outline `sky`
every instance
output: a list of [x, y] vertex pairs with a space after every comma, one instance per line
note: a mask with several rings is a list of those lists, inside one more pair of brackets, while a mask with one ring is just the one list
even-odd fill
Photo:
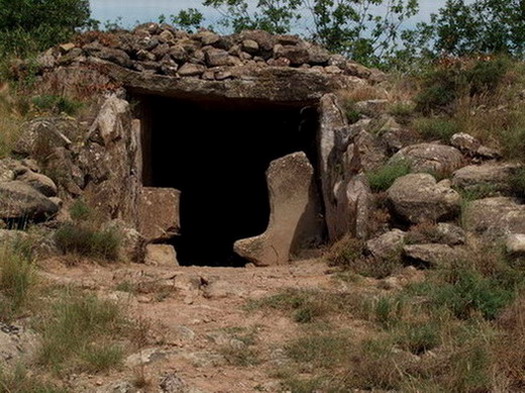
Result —
[[[179, 10], [192, 7], [200, 9], [205, 15], [208, 22], [216, 21], [220, 15], [215, 11], [201, 6], [202, 0], [90, 0], [93, 18], [102, 21], [114, 21], [118, 18], [122, 18], [122, 24], [126, 27], [131, 27], [138, 21], [142, 23], [150, 21], [156, 21], [159, 15], [163, 14], [167, 16], [178, 13]], [[435, 12], [445, 4], [445, 0], [420, 0], [420, 14], [408, 23], [413, 25], [418, 21], [423, 20], [427, 20], [430, 13]], [[248, 0], [253, 3], [256, 0]], [[377, 10], [380, 14], [381, 9]]]

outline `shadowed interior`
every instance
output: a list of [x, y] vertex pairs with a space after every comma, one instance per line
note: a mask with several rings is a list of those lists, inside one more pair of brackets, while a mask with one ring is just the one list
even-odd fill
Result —
[[261, 234], [266, 230], [269, 220], [270, 207], [265, 172], [271, 161], [296, 151], [305, 151], [315, 167], [316, 151], [317, 110], [311, 106], [245, 102], [241, 100], [221, 101], [204, 100], [192, 101], [154, 96], [142, 96], [140, 100], [142, 109], [143, 137], [143, 181], [146, 186], [175, 188], [181, 191], [180, 217], [181, 221], [181, 235], [173, 239], [179, 261], [182, 265], [243, 266], [247, 262], [233, 252], [233, 245], [236, 240]]

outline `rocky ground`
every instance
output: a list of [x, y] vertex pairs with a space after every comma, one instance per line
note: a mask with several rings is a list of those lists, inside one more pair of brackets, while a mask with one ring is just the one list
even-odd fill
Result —
[[[100, 297], [112, 299], [121, 303], [137, 321], [146, 321], [150, 327], [147, 345], [138, 352], [129, 354], [121, 370], [107, 375], [71, 375], [68, 383], [74, 392], [191, 392], [214, 393], [281, 392], [280, 381], [272, 376], [287, 360], [283, 348], [287, 341], [298, 334], [300, 325], [282, 313], [246, 309], [250, 302], [279, 293], [288, 288], [338, 291], [345, 290], [346, 284], [330, 274], [328, 266], [320, 260], [305, 260], [286, 266], [267, 268], [254, 268], [156, 267], [140, 265], [125, 265], [99, 266], [91, 264], [68, 268], [55, 260], [49, 260], [44, 265], [43, 275], [50, 283], [73, 286], [97, 293]], [[133, 386], [139, 375], [144, 375], [148, 383], [146, 389]], [[369, 280], [370, 289], [378, 291], [376, 280]], [[359, 328], [360, 322], [354, 321], [355, 328]]]

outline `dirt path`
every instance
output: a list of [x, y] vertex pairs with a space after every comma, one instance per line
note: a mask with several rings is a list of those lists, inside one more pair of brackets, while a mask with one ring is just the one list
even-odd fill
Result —
[[105, 376], [90, 377], [82, 375], [72, 377], [71, 384], [76, 392], [128, 392], [149, 391], [132, 389], [131, 385], [142, 376], [152, 383], [152, 391], [157, 393], [159, 381], [168, 376], [175, 386], [184, 380], [187, 390], [165, 389], [166, 392], [220, 393], [280, 392], [278, 381], [270, 377], [283, 360], [282, 347], [284, 342], [296, 333], [297, 325], [287, 317], [274, 313], [246, 310], [247, 302], [275, 294], [287, 288], [328, 288], [336, 285], [327, 271], [327, 265], [317, 260], [307, 260], [285, 266], [266, 268], [253, 268], [157, 267], [141, 265], [120, 265], [103, 267], [91, 264], [68, 268], [57, 262], [50, 261], [44, 267], [44, 276], [52, 282], [92, 290], [100, 296], [121, 301], [133, 317], [148, 324], [147, 344], [138, 352], [127, 358], [125, 367], [121, 372]]

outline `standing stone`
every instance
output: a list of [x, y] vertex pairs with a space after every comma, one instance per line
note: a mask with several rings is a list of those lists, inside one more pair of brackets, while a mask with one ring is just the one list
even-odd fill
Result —
[[271, 208], [270, 221], [267, 229], [262, 235], [237, 241], [233, 247], [236, 253], [259, 266], [281, 265], [287, 263], [293, 250], [310, 239], [320, 236], [322, 228], [315, 188], [314, 171], [305, 154], [301, 152], [291, 154], [272, 162], [267, 171], [267, 177]]
[[158, 266], [179, 266], [177, 259], [176, 249], [171, 245], [165, 244], [149, 244], [146, 248], [146, 255], [145, 262], [147, 265]]
[[145, 237], [148, 242], [168, 240], [179, 234], [180, 228], [179, 205], [180, 207], [180, 193], [178, 190], [166, 188], [158, 188], [144, 187], [139, 198], [139, 232]]

